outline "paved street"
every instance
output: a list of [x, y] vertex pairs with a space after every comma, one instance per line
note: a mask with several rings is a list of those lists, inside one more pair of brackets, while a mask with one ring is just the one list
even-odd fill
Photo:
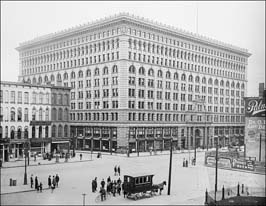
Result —
[[[58, 164], [34, 166], [28, 168], [28, 177], [32, 174], [38, 176], [39, 180], [43, 182], [44, 188], [47, 187], [47, 181], [48, 175], [52, 175], [59, 174], [60, 178], [59, 187], [52, 194], [50, 190], [44, 190], [43, 193], [31, 192], [1, 195], [1, 205], [13, 205], [22, 204], [27, 205], [46, 204], [82, 204], [82, 193], [86, 193], [86, 205], [96, 204], [95, 199], [98, 193], [91, 193], [91, 180], [97, 176], [98, 184], [102, 178], [106, 178], [110, 175], [112, 179], [117, 179], [113, 173], [113, 167], [120, 164], [122, 174], [138, 174], [143, 173], [154, 174], [153, 183], [160, 183], [165, 180], [168, 182], [169, 155], [144, 156], [138, 157], [132, 157], [104, 155], [101, 159], [97, 159], [95, 154], [92, 161], [79, 162], [71, 164]], [[135, 200], [125, 199], [122, 196], [118, 197], [114, 197], [100, 204], [122, 204], [126, 205], [133, 204], [204, 204], [204, 193], [208, 188], [208, 191], [213, 190], [214, 186], [214, 178], [215, 168], [203, 167], [204, 157], [204, 153], [198, 152], [197, 157], [197, 166], [189, 166], [189, 168], [182, 168], [182, 162], [183, 158], [189, 158], [189, 153], [174, 154], [173, 158], [171, 195], [167, 196], [167, 184], [161, 196], [133, 201]], [[236, 186], [237, 182], [242, 183], [251, 187], [260, 187], [265, 188], [265, 176], [261, 175], [225, 170], [219, 170], [219, 180], [218, 187], [223, 185], [230, 187]], [[1, 191], [4, 192], [4, 189], [9, 187], [9, 178], [17, 179], [17, 184], [21, 186], [23, 183], [24, 167], [10, 168], [1, 170]], [[84, 156], [88, 155], [88, 159], [90, 154], [84, 154]]]

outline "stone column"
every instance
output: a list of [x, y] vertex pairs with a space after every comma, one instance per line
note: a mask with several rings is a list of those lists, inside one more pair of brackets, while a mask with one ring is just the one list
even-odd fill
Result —
[[38, 138], [39, 138], [39, 126], [35, 126], [35, 137]]
[[188, 149], [191, 149], [191, 127], [187, 127], [188, 133], [187, 131], [188, 135]]
[[42, 126], [42, 138], [45, 138], [45, 126]]
[[181, 130], [179, 126], [178, 128], [178, 133], [177, 131], [178, 137], [177, 136], [178, 140], [178, 146], [181, 150], [182, 143], [181, 145], [182, 142], [181, 141]]

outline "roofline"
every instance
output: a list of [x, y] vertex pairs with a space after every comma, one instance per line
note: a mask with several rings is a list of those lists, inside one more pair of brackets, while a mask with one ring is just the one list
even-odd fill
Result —
[[94, 27], [103, 26], [103, 24], [109, 24], [115, 20], [120, 21], [126, 20], [130, 21], [134, 21], [138, 23], [144, 23], [148, 26], [159, 29], [164, 30], [168, 32], [173, 32], [178, 35], [184, 38], [190, 38], [196, 41], [209, 44], [213, 46], [220, 47], [223, 49], [230, 49], [238, 53], [241, 53], [247, 57], [251, 56], [247, 49], [242, 48], [229, 44], [200, 35], [164, 24], [153, 21], [149, 19], [137, 16], [127, 13], [120, 13], [115, 15], [103, 18], [74, 27], [45, 35], [35, 38], [31, 40], [20, 43], [16, 50], [19, 51], [26, 47], [41, 43], [47, 41], [52, 40], [52, 38], [60, 38], [64, 36], [64, 35], [69, 36], [81, 31], [87, 30]]
[[71, 87], [60, 86], [48, 85], [39, 85], [27, 83], [19, 82], [5, 81], [1, 81], [0, 84], [3, 85], [5, 84], [10, 85], [24, 86], [35, 87], [51, 88], [52, 89], [60, 89], [71, 90]]

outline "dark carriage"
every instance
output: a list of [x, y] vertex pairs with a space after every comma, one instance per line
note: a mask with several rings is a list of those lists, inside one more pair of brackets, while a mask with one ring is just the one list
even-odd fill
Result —
[[[154, 196], [152, 195], [159, 190], [158, 185], [154, 185], [153, 182], [153, 176], [155, 175], [140, 175], [134, 176], [124, 175], [124, 191], [127, 195], [128, 198], [139, 199], [143, 197], [149, 197]], [[164, 182], [160, 184], [166, 184], [164, 180]]]

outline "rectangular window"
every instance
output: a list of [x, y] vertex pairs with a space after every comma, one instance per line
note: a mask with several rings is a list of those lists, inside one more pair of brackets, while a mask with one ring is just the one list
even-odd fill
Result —
[[18, 103], [21, 104], [22, 102], [22, 92], [20, 90], [18, 93]]
[[11, 103], [15, 103], [15, 91], [11, 91], [11, 97], [10, 101]]

